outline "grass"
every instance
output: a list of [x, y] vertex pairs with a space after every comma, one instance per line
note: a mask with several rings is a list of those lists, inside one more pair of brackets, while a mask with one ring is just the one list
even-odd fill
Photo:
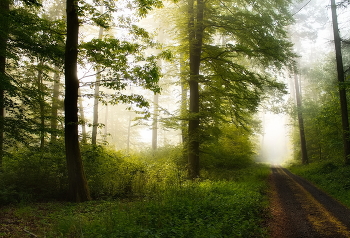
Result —
[[[263, 225], [268, 204], [267, 199], [264, 194], [267, 187], [267, 182], [266, 178], [269, 173], [269, 167], [255, 165], [238, 171], [231, 171], [230, 175], [231, 179], [209, 179], [193, 182], [186, 181], [176, 186], [171, 186], [154, 196], [128, 200], [93, 201], [80, 204], [62, 203], [48, 203], [21, 205], [2, 208], [2, 212], [6, 215], [0, 219], [17, 219], [17, 224], [19, 228], [11, 230], [10, 226], [0, 225], [0, 233], [5, 237], [24, 237], [29, 236], [29, 231], [41, 237], [95, 237], [128, 237], [153, 237], [199, 238], [220, 237], [267, 237], [267, 229]], [[208, 171], [204, 174], [210, 175]]]
[[348, 207], [350, 207], [350, 166], [344, 166], [344, 164], [340, 162], [328, 161], [318, 162], [312, 163], [308, 165], [293, 165], [289, 168], [292, 172], [305, 178], [310, 181], [318, 187], [334, 197], [339, 201]]

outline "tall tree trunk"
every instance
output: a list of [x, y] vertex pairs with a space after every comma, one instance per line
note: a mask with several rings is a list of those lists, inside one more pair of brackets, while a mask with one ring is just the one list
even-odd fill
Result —
[[188, 84], [185, 74], [186, 76], [185, 69], [185, 63], [183, 59], [183, 55], [181, 53], [180, 58], [180, 75], [181, 95], [181, 101], [180, 110], [181, 126], [181, 133], [182, 143], [186, 145], [187, 143], [187, 131], [186, 124], [187, 126], [185, 119], [187, 116], [188, 100], [187, 96], [188, 92]]
[[78, 93], [79, 83], [77, 75], [77, 66], [78, 44], [79, 23], [77, 6], [78, 2], [77, 0], [67, 0], [66, 4], [67, 18], [67, 33], [65, 55], [65, 99], [64, 103], [65, 107], [65, 142], [67, 166], [68, 170], [69, 192], [69, 200], [75, 202], [82, 202], [84, 201], [91, 200], [83, 166], [80, 150], [78, 136]]
[[190, 77], [189, 82], [190, 94], [189, 117], [188, 137], [189, 141], [188, 152], [188, 174], [190, 179], [198, 178], [200, 174], [199, 161], [200, 132], [199, 125], [200, 121], [199, 116], [199, 76], [200, 62], [202, 47], [203, 30], [204, 4], [203, 0], [196, 0], [197, 3], [195, 6], [194, 2], [195, 0], [188, 0], [188, 6], [189, 20], [188, 24], [189, 32], [189, 42], [190, 62], [189, 60], [190, 68]]
[[[97, 144], [97, 138], [98, 120], [98, 113], [99, 95], [100, 84], [101, 78], [100, 67], [97, 67], [96, 70], [97, 71], [96, 78], [94, 93], [94, 98], [93, 117], [92, 138], [92, 144], [95, 145]], [[102, 39], [103, 33], [103, 29], [101, 26], [99, 29], [99, 39]], [[100, 12], [103, 13], [103, 8], [101, 5], [101, 9]]]
[[294, 75], [295, 92], [297, 105], [297, 109], [299, 128], [300, 136], [301, 150], [302, 160], [302, 164], [308, 164], [308, 159], [306, 143], [304, 127], [304, 124], [302, 112], [302, 104], [300, 91], [298, 79], [296, 72]]
[[57, 129], [58, 125], [57, 124], [59, 101], [60, 79], [59, 70], [59, 68], [58, 67], [55, 67], [54, 79], [53, 92], [52, 100], [51, 115], [51, 123], [50, 121], [51, 127], [51, 143], [55, 143], [57, 139]]
[[94, 92], [94, 99], [93, 116], [92, 134], [92, 144], [95, 145], [96, 145], [97, 141], [97, 137], [98, 121], [98, 113], [99, 95], [99, 90], [100, 78], [100, 74], [98, 73], [96, 77], [95, 87]]
[[8, 23], [7, 25], [8, 20], [7, 19], [9, 11], [10, 1], [8, 0], [1, 0], [0, 3], [0, 21], [2, 25], [2, 31], [0, 34], [0, 90], [0, 173], [2, 169], [3, 154], [4, 150], [4, 130], [5, 108], [5, 103], [4, 105], [5, 98], [4, 93], [5, 89], [4, 87], [5, 83], [4, 83], [7, 79], [5, 72], [6, 72], [6, 55], [8, 35]]
[[41, 60], [38, 65], [37, 87], [38, 91], [38, 95], [40, 119], [40, 149], [43, 149], [45, 144], [45, 111], [44, 98], [43, 93], [44, 95], [43, 82], [43, 73], [41, 67], [43, 66], [43, 62]]
[[152, 148], [153, 150], [157, 150], [158, 132], [158, 107], [159, 95], [156, 93], [154, 93], [153, 106], [153, 114], [152, 131]]
[[344, 161], [346, 165], [350, 165], [350, 135], [348, 115], [348, 111], [346, 95], [346, 89], [344, 83], [345, 77], [344, 73], [342, 56], [341, 47], [341, 40], [339, 34], [338, 24], [337, 17], [335, 0], [331, 0], [332, 17], [333, 23], [334, 40], [336, 56], [337, 68], [338, 77], [339, 85], [339, 93], [341, 110], [342, 122], [344, 155]]
[[183, 58], [183, 54], [180, 54], [180, 75], [181, 95], [180, 115], [181, 125], [181, 141], [183, 150], [182, 154], [183, 158], [183, 161], [186, 161], [188, 158], [188, 127], [187, 123], [188, 113], [187, 114], [188, 108], [188, 74], [186, 71], [185, 62]]
[[82, 123], [82, 143], [84, 143], [84, 145], [87, 141], [87, 137], [86, 126], [85, 120], [84, 109], [82, 97], [80, 87], [78, 91], [79, 95], [78, 101], [79, 103], [79, 108], [80, 116]]

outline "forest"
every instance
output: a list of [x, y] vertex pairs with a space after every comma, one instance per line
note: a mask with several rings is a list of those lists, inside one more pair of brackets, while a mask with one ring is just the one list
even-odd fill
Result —
[[282, 166], [310, 181], [350, 208], [350, 130], [348, 113], [350, 68], [350, 0], [210, 0], [0, 0], [0, 237], [182, 237], [186, 238], [213, 237], [272, 237], [268, 224], [271, 214], [271, 166]]

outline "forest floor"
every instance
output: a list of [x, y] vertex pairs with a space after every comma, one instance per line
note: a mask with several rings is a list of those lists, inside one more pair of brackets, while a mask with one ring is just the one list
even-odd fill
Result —
[[286, 169], [279, 167], [273, 167], [269, 180], [271, 189], [270, 190], [271, 212], [272, 216], [269, 224], [270, 234], [272, 238], [306, 238], [310, 237], [321, 238], [333, 238], [350, 237], [350, 210], [302, 178], [293, 174]]
[[[269, 176], [270, 189], [268, 194], [270, 198], [270, 216], [265, 224], [268, 226], [270, 238], [306, 238], [310, 237], [319, 238], [335, 238], [350, 237], [350, 210], [322, 191], [321, 191], [304, 179], [291, 173], [286, 169], [279, 167], [272, 167], [272, 172]], [[88, 230], [85, 223], [92, 221], [107, 215], [118, 207], [129, 206], [128, 204], [105, 201], [94, 201], [89, 203], [79, 204], [72, 204], [56, 202], [47, 203], [21, 204], [7, 206], [0, 209], [0, 238], [34, 237], [97, 237], [93, 235], [87, 236]], [[243, 187], [232, 194], [236, 195], [243, 191], [249, 191], [253, 188]], [[243, 200], [238, 200], [238, 204], [242, 205], [252, 194], [247, 194], [248, 197], [242, 196]], [[261, 236], [257, 234], [253, 237], [266, 237], [266, 233], [262, 233]], [[229, 237], [231, 236], [218, 236], [216, 232], [212, 237]], [[236, 234], [231, 237], [249, 237]], [[268, 167], [266, 170], [265, 180], [268, 173]], [[246, 206], [251, 207], [249, 200]], [[214, 227], [219, 224], [213, 223]], [[84, 236], [82, 236], [83, 230], [85, 231]], [[214, 203], [207, 206], [214, 206]], [[147, 214], [140, 214], [147, 217]], [[178, 206], [173, 209], [178, 210]], [[243, 214], [238, 214], [239, 218]], [[134, 236], [124, 236], [127, 237], [136, 237]], [[231, 219], [237, 219], [237, 217]]]

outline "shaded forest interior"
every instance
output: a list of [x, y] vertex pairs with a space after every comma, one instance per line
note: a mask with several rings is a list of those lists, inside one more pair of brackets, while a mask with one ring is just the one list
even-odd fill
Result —
[[122, 1], [32, 0], [0, 0], [0, 212], [0, 237], [21, 237], [25, 234], [54, 237], [177, 237], [269, 237], [267, 222], [269, 201], [267, 178], [270, 172], [268, 164], [289, 164], [292, 171], [310, 180], [349, 206], [350, 165], [350, 136], [347, 93], [350, 70], [349, 0], [329, 1], [314, 0], [218, 1], [189, 0], [185, 1], [139, 0]]

